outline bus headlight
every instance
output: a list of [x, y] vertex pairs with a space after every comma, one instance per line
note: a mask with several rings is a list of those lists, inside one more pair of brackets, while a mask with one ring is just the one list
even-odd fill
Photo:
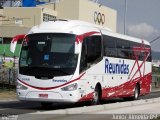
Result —
[[79, 84], [76, 83], [69, 85], [65, 87], [61, 88], [61, 90], [66, 91], [72, 91], [77, 89], [78, 85]]
[[25, 90], [29, 89], [27, 87], [19, 83], [17, 83], [17, 87], [16, 85], [17, 89]]

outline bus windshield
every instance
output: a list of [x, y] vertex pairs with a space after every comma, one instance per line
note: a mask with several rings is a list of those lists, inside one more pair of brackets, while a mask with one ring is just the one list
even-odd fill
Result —
[[75, 54], [75, 35], [71, 34], [57, 33], [38, 33], [36, 34], [31, 34], [27, 36], [27, 41], [29, 42], [23, 42], [20, 56], [19, 65], [19, 71], [21, 74], [34, 76], [37, 77], [47, 77], [62, 76], [69, 75], [73, 74], [76, 68], [78, 58], [78, 54]]

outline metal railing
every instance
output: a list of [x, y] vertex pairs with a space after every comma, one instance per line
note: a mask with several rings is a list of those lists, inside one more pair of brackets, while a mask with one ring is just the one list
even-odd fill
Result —
[[17, 69], [15, 68], [2, 68], [4, 69], [0, 69], [0, 89], [10, 89], [15, 88], [16, 84], [17, 73]]
[[152, 74], [152, 88], [160, 88], [160, 75], [156, 74]]

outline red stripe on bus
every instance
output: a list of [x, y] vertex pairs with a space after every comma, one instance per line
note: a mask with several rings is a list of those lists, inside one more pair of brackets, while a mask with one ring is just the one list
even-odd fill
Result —
[[90, 32], [89, 32], [79, 35], [76, 36], [76, 41], [77, 43], [82, 42], [84, 38], [95, 34], [100, 34], [100, 32], [92, 31]]
[[[149, 74], [144, 75], [142, 78], [138, 77], [133, 80], [130, 80], [120, 85], [113, 87], [108, 87], [108, 88], [106, 87], [102, 88], [102, 94], [101, 99], [113, 98], [120, 97], [129, 97], [133, 96], [134, 92], [135, 84], [136, 86], [137, 82], [140, 82], [141, 89], [140, 94], [141, 95], [150, 93], [150, 88], [152, 73], [147, 73]], [[92, 100], [93, 98], [93, 92], [91, 92], [84, 96], [79, 99], [79, 102], [83, 101]], [[110, 94], [111, 93], [113, 94]]]
[[14, 36], [11, 42], [13, 43], [23, 39], [24, 38], [26, 34], [22, 34]]

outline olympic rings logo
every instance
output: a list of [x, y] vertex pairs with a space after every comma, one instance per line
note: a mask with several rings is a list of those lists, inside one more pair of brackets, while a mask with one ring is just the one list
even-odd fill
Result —
[[102, 24], [102, 26], [105, 22], [105, 15], [99, 12], [96, 12], [95, 10], [94, 15], [94, 22], [100, 24], [98, 25]]

